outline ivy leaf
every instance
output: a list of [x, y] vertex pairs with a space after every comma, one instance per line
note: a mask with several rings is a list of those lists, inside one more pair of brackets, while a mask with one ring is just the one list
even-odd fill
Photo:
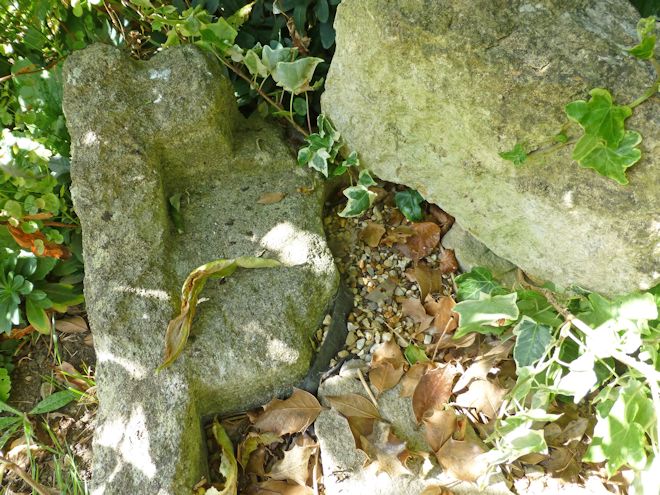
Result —
[[267, 45], [263, 47], [261, 56], [263, 65], [267, 68], [269, 73], [272, 73], [275, 69], [278, 63], [283, 62], [290, 62], [296, 52], [296, 48], [283, 48], [273, 49]]
[[486, 333], [491, 332], [496, 329], [494, 327], [482, 328], [482, 325], [489, 325], [500, 319], [514, 320], [518, 318], [519, 312], [516, 302], [517, 294], [513, 293], [507, 295], [491, 296], [481, 293], [479, 300], [469, 300], [458, 303], [452, 310], [460, 315], [459, 326], [455, 333], [454, 338], [458, 338], [468, 333], [475, 332]]
[[589, 91], [592, 97], [588, 103], [582, 100], [569, 103], [565, 108], [565, 112], [570, 119], [580, 124], [585, 133], [580, 139], [574, 149], [572, 159], [579, 161], [586, 157], [601, 141], [605, 141], [607, 147], [612, 148], [618, 147], [624, 137], [625, 130], [624, 121], [633, 113], [629, 106], [618, 107], [613, 105], [611, 94], [605, 89], [596, 88]]
[[277, 83], [277, 85], [296, 95], [311, 89], [309, 85], [314, 74], [316, 66], [324, 60], [320, 58], [309, 57], [290, 62], [279, 62], [272, 74], [273, 78]]
[[360, 171], [358, 181], [359, 185], [361, 185], [365, 187], [368, 187], [377, 186], [377, 184], [370, 175], [368, 171], [369, 170], [363, 169], [365, 170]]
[[221, 16], [216, 23], [211, 24], [207, 24], [205, 28], [200, 30], [199, 33], [202, 41], [214, 44], [223, 53], [228, 48], [233, 46], [234, 41], [238, 33], [235, 29], [230, 26]]
[[602, 142], [597, 143], [596, 145], [588, 155], [579, 161], [580, 165], [585, 168], [592, 168], [602, 175], [613, 179], [622, 184], [629, 183], [625, 176], [625, 170], [638, 161], [641, 157], [641, 151], [635, 147], [641, 142], [642, 138], [639, 133], [632, 131], [626, 131], [623, 139], [617, 148], [605, 147]]
[[356, 216], [367, 210], [373, 203], [377, 196], [377, 194], [371, 191], [362, 184], [357, 184], [359, 185], [346, 188], [343, 193], [348, 199], [347, 206], [338, 215], [341, 217], [351, 217]]
[[474, 267], [470, 272], [458, 276], [455, 280], [458, 287], [457, 298], [459, 301], [470, 300], [478, 300], [481, 294], [490, 295], [496, 289], [501, 288], [500, 284], [494, 280], [489, 270], [479, 267]]
[[328, 165], [327, 160], [331, 157], [325, 148], [321, 148], [313, 154], [312, 158], [308, 162], [310, 167], [318, 171], [323, 174], [327, 178], [328, 176]]
[[267, 77], [269, 72], [266, 66], [262, 62], [258, 55], [252, 50], [248, 50], [244, 56], [243, 61], [248, 69], [251, 75], [255, 76], [257, 75], [263, 78]]
[[656, 35], [652, 35], [643, 39], [640, 44], [627, 51], [630, 54], [641, 60], [647, 60], [653, 58], [654, 54], [654, 50], [656, 42]]
[[416, 223], [422, 222], [423, 219], [420, 204], [424, 199], [417, 190], [409, 189], [406, 191], [401, 191], [394, 195], [394, 199], [395, 203], [400, 211], [402, 212], [409, 221]]
[[551, 327], [537, 323], [527, 316], [523, 316], [522, 320], [513, 328], [513, 334], [517, 336], [516, 343], [514, 349], [514, 359], [518, 367], [530, 366], [539, 361], [553, 341], [553, 337], [551, 331]]
[[512, 150], [505, 152], [498, 153], [499, 156], [504, 159], [509, 161], [513, 161], [515, 165], [526, 164], [527, 155], [523, 149], [521, 144], [516, 144]]

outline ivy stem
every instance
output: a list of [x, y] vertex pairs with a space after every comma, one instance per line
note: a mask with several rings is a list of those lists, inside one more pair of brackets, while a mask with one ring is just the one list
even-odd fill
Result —
[[546, 148], [541, 148], [527, 154], [528, 158], [533, 158], [531, 159], [537, 158], [550, 153], [565, 146], [579, 142], [579, 138], [572, 138], [564, 142], [559, 142]]
[[657, 76], [656, 82], [654, 84], [646, 93], [629, 105], [628, 105], [631, 109], [642, 103], [652, 96], [653, 96], [660, 86], [660, 65], [655, 60], [651, 59], [651, 62], [656, 70]]
[[[240, 77], [247, 81], [265, 100], [280, 111], [284, 111], [283, 107], [272, 100], [268, 95], [263, 92], [259, 86], [239, 70], [227, 62], [222, 55], [218, 52], [217, 48], [213, 47], [215, 53], [217, 57], [226, 67], [230, 69]], [[294, 121], [292, 115], [286, 116], [285, 117], [294, 128], [300, 132], [306, 137], [310, 137], [308, 133]], [[291, 97], [293, 100], [293, 93]]]

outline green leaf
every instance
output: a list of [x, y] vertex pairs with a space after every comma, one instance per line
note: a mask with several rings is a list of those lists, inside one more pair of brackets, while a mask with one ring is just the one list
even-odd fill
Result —
[[23, 214], [21, 206], [18, 202], [13, 200], [9, 200], [4, 205], [3, 209], [9, 217], [17, 218], [21, 218], [22, 214]]
[[306, 0], [301, 1], [303, 2], [298, 2], [295, 7], [293, 13], [294, 25], [296, 30], [301, 36], [305, 36], [307, 21], [306, 22], [307, 9], [310, 1]]
[[394, 201], [399, 210], [403, 213], [408, 220], [415, 223], [422, 222], [423, 218], [420, 203], [425, 200], [417, 190], [409, 189], [407, 190], [396, 193], [394, 197]]
[[15, 409], [4, 402], [0, 400], [0, 411], [9, 412], [22, 417], [23, 413]]
[[513, 161], [515, 165], [526, 164], [527, 155], [523, 149], [521, 144], [516, 144], [512, 150], [505, 152], [498, 153], [499, 156], [504, 159], [509, 161]]
[[169, 322], [165, 335], [166, 355], [163, 364], [156, 369], [157, 373], [174, 362], [182, 351], [188, 338], [191, 324], [197, 304], [199, 294], [203, 288], [208, 278], [220, 278], [230, 276], [238, 267], [247, 268], [270, 268], [280, 266], [280, 262], [276, 260], [263, 258], [245, 256], [240, 258], [219, 260], [200, 266], [188, 276], [182, 288], [182, 297], [181, 314]]
[[497, 289], [501, 289], [501, 285], [493, 279], [492, 275], [489, 270], [479, 267], [473, 267], [471, 272], [460, 275], [456, 277], [455, 281], [458, 287], [457, 299], [460, 301], [469, 300], [480, 300], [481, 294], [490, 295]]
[[320, 23], [326, 23], [329, 18], [329, 6], [327, 0], [317, 0], [315, 7], [315, 11], [317, 18]]
[[453, 338], [458, 338], [468, 333], [475, 332], [486, 333], [495, 332], [496, 328], [491, 326], [487, 327], [482, 327], [482, 325], [489, 325], [501, 319], [514, 320], [518, 318], [519, 312], [516, 302], [517, 294], [513, 293], [507, 295], [491, 296], [481, 293], [479, 300], [469, 300], [458, 303], [452, 310], [460, 315], [459, 322], [459, 326]]
[[[227, 19], [228, 24], [232, 27], [237, 30], [249, 19], [253, 7], [257, 0], [255, 0], [250, 3], [244, 6], [239, 9]], [[216, 0], [214, 2], [215, 9], [210, 9], [207, 2], [206, 10], [213, 14], [217, 9], [220, 3]]]
[[[9, 398], [9, 393], [11, 389], [11, 382], [8, 371], [5, 367], [0, 367], [0, 402], [6, 402]], [[1, 430], [7, 427], [0, 425], [0, 430]], [[0, 423], [3, 419], [7, 418], [0, 418]]]
[[351, 217], [359, 215], [368, 209], [376, 198], [377, 194], [368, 190], [365, 186], [358, 184], [359, 185], [346, 188], [343, 193], [348, 199], [347, 206], [338, 215], [341, 217]]
[[568, 142], [567, 141], [567, 136], [563, 134], [560, 134], [555, 137], [555, 141], [562, 143]]
[[595, 147], [583, 158], [578, 163], [583, 167], [588, 168], [592, 168], [602, 175], [613, 179], [622, 184], [629, 183], [625, 176], [625, 170], [638, 161], [641, 157], [641, 151], [635, 147], [641, 142], [642, 138], [639, 133], [632, 131], [626, 131], [623, 139], [617, 148], [606, 147], [602, 142], [597, 143]]
[[517, 291], [518, 297], [517, 303], [520, 313], [527, 316], [536, 322], [553, 327], [557, 327], [562, 324], [562, 319], [558, 317], [555, 310], [545, 297], [535, 291], [529, 290], [521, 290]]
[[323, 48], [327, 50], [331, 48], [335, 44], [336, 32], [331, 21], [326, 23], [321, 23], [319, 27], [319, 32]]
[[237, 493], [237, 484], [238, 470], [232, 443], [224, 429], [216, 419], [214, 419], [212, 430], [216, 440], [222, 449], [221, 463], [219, 469], [220, 473], [224, 476], [225, 480], [223, 493]]
[[598, 378], [594, 370], [595, 366], [595, 356], [590, 352], [584, 352], [586, 353], [571, 362], [569, 366], [569, 373], [562, 377], [554, 388], [556, 392], [564, 395], [573, 396], [575, 404], [579, 403], [590, 391], [598, 383]]
[[283, 62], [291, 62], [293, 56], [296, 51], [294, 48], [283, 48], [273, 49], [267, 45], [263, 47], [261, 56], [262, 62], [267, 69], [268, 73], [272, 73], [275, 69], [278, 63]]
[[139, 7], [145, 8], [154, 9], [154, 7], [149, 0], [130, 0], [133, 4]]
[[309, 162], [308, 162], [310, 167], [318, 171], [322, 174], [327, 178], [328, 176], [328, 164], [327, 160], [331, 157], [326, 150], [327, 149], [322, 148], [315, 153], [313, 155]]
[[247, 50], [243, 60], [251, 75], [255, 76], [259, 76], [263, 78], [267, 77], [269, 72], [266, 66], [262, 62], [259, 56], [252, 50]]
[[358, 184], [362, 186], [367, 187], [377, 186], [377, 184], [370, 175], [368, 170], [365, 169], [359, 172]]
[[4, 418], [0, 418], [0, 430], [5, 430], [5, 429], [21, 420], [21, 418], [19, 417], [2, 417]]
[[347, 159], [341, 163], [341, 167], [347, 168], [353, 166], [359, 166], [360, 160], [359, 162], [358, 156], [356, 151], [352, 151]]
[[309, 147], [304, 147], [299, 149], [298, 156], [298, 165], [301, 166], [308, 163], [311, 158], [313, 153], [310, 149]]
[[640, 44], [627, 51], [630, 54], [641, 60], [648, 60], [653, 58], [654, 54], [654, 50], [656, 42], [656, 35], [652, 35], [643, 39]]
[[302, 98], [295, 98], [293, 104], [293, 109], [298, 115], [305, 116], [307, 113], [307, 105], [306, 101]]
[[630, 412], [637, 412], [638, 407], [630, 407], [629, 401], [630, 397], [625, 394], [621, 394], [612, 406], [610, 400], [598, 405], [597, 412], [598, 421], [594, 429], [593, 441], [583, 459], [584, 462], [601, 462], [606, 461], [606, 469], [609, 476], [614, 475], [622, 465], [627, 465], [636, 469], [643, 469], [646, 463], [646, 456], [644, 446], [646, 444], [644, 428], [630, 417]]
[[553, 339], [551, 331], [551, 327], [536, 322], [527, 316], [523, 316], [520, 322], [514, 327], [513, 332], [517, 337], [514, 349], [514, 359], [518, 367], [531, 366], [538, 362], [552, 343]]
[[324, 60], [320, 58], [311, 57], [307, 57], [291, 62], [282, 62], [278, 63], [272, 75], [278, 86], [282, 87], [286, 90], [297, 95], [310, 89], [309, 83], [313, 77], [316, 66]]
[[404, 354], [409, 363], [413, 365], [418, 362], [427, 360], [429, 359], [424, 350], [418, 346], [413, 344], [409, 344], [405, 349]]
[[25, 302], [26, 304], [26, 308], [27, 318], [30, 324], [38, 331], [43, 334], [50, 334], [51, 326], [48, 316], [44, 310], [38, 302], [33, 300], [34, 299], [27, 298]]
[[579, 140], [574, 149], [572, 159], [579, 161], [586, 157], [600, 142], [605, 141], [607, 148], [615, 148], [619, 146], [625, 135], [624, 121], [632, 114], [632, 110], [627, 106], [618, 107], [613, 105], [611, 94], [607, 90], [596, 88], [589, 91], [592, 97], [588, 103], [581, 100], [570, 103], [565, 107], [565, 112], [570, 119], [580, 124], [585, 133]]
[[214, 45], [222, 52], [234, 44], [234, 41], [237, 35], [237, 31], [233, 28], [221, 17], [220, 17], [216, 23], [206, 25], [205, 29], [199, 31], [202, 41], [215, 44]]
[[52, 302], [52, 307], [59, 312], [65, 312], [68, 307], [74, 305], [84, 303], [84, 296], [82, 292], [82, 287], [58, 283], [60, 284], [51, 283], [37, 282], [34, 287], [44, 291]]
[[634, 322], [638, 328], [647, 320], [654, 320], [658, 318], [658, 308], [655, 302], [653, 295], [649, 293], [641, 294], [632, 293], [626, 296], [619, 296], [615, 297], [614, 301], [610, 301], [593, 292], [588, 298], [592, 306], [593, 311], [587, 314], [581, 314], [580, 319], [592, 327], [596, 328], [610, 321], [618, 321], [617, 329], [625, 329], [629, 328], [627, 321]]
[[56, 392], [43, 400], [33, 409], [28, 413], [32, 415], [48, 413], [56, 410], [64, 406], [77, 398], [77, 394], [75, 392], [68, 390]]

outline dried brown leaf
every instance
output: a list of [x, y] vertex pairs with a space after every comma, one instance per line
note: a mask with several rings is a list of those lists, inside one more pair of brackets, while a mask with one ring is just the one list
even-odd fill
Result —
[[379, 244], [382, 237], [385, 233], [386, 229], [381, 225], [371, 221], [367, 221], [367, 226], [362, 230], [360, 234], [360, 238], [364, 243], [373, 248], [376, 248]]
[[458, 270], [458, 263], [456, 259], [455, 254], [453, 249], [445, 249], [442, 255], [440, 263], [440, 268], [443, 274], [447, 275], [457, 270]]
[[397, 385], [404, 373], [404, 365], [400, 364], [396, 367], [389, 361], [381, 361], [373, 364], [372, 368], [369, 372], [369, 377], [370, 381], [376, 388], [379, 392], [379, 394], [386, 390], [392, 389]]
[[376, 193], [377, 196], [374, 200], [373, 204], [377, 204], [381, 202], [386, 199], [389, 193], [383, 188], [374, 186], [372, 186], [368, 188], [368, 190], [374, 193]]
[[313, 495], [315, 494], [314, 490], [309, 487], [293, 483], [284, 482], [284, 481], [269, 480], [264, 482], [250, 485], [243, 493], [247, 495], [272, 495], [276, 494], [283, 495]]
[[318, 446], [316, 444], [304, 446], [295, 445], [289, 450], [284, 452], [284, 459], [275, 462], [268, 476], [276, 480], [287, 480], [295, 482], [301, 485], [305, 485], [309, 477], [310, 467], [310, 459], [314, 452]]
[[417, 232], [407, 225], [400, 225], [395, 227], [387, 232], [387, 236], [383, 238], [382, 243], [390, 247], [391, 247], [396, 243], [404, 243], [411, 237], [417, 234]]
[[287, 194], [276, 192], [270, 192], [272, 193], [267, 193], [262, 196], [257, 202], [257, 204], [272, 204], [280, 202]]
[[398, 344], [392, 339], [382, 343], [373, 353], [372, 363], [384, 362], [385, 361], [390, 362], [393, 366], [406, 365], [407, 361], [404, 356]]
[[376, 470], [376, 475], [382, 472], [387, 472], [391, 478], [403, 475], [408, 475], [412, 474], [408, 469], [405, 464], [409, 454], [406, 446], [406, 442], [395, 437], [391, 432], [391, 425], [381, 421], [376, 421], [372, 433], [368, 436], [361, 436], [361, 448], [367, 455], [371, 461], [377, 465]]
[[[390, 212], [386, 220], [387, 225], [391, 227], [396, 227], [401, 226], [402, 222], [406, 221], [405, 216], [397, 208], [393, 208]], [[399, 241], [394, 241], [397, 242]]]
[[417, 420], [417, 427], [421, 424], [423, 416], [427, 411], [442, 410], [451, 396], [454, 376], [458, 373], [453, 365], [447, 364], [432, 370], [428, 370], [421, 378], [418, 385], [413, 393], [412, 404], [413, 411]]
[[402, 313], [406, 316], [412, 317], [413, 321], [420, 324], [418, 331], [421, 332], [429, 328], [434, 318], [434, 317], [427, 314], [419, 299], [415, 298], [407, 298], [401, 307]]
[[63, 333], [78, 333], [85, 332], [89, 330], [88, 326], [86, 322], [82, 317], [78, 316], [74, 316], [56, 320], [55, 321], [55, 329]]
[[264, 467], [268, 450], [263, 444], [255, 450], [250, 453], [248, 461], [245, 467], [245, 474], [254, 474], [260, 476], [266, 476], [264, 471]]
[[455, 219], [451, 216], [446, 213], [434, 204], [429, 205], [429, 215], [426, 221], [431, 221], [438, 224], [442, 230], [442, 235], [446, 234], [454, 223]]
[[427, 485], [419, 495], [452, 495], [452, 492], [447, 491], [443, 491], [443, 490], [440, 486], [436, 485]]
[[75, 377], [80, 374], [70, 363], [63, 361], [61, 366], [54, 366], [46, 365], [55, 371], [55, 378], [69, 386], [73, 387], [84, 393], [90, 386], [85, 380]]
[[548, 459], [541, 462], [540, 464], [548, 470], [550, 474], [554, 477], [563, 479], [566, 483], [577, 483], [581, 469], [580, 464], [575, 451], [564, 447], [553, 449]]
[[497, 356], [492, 355], [487, 357], [485, 356], [480, 359], [474, 361], [463, 374], [459, 379], [453, 389], [453, 392], [459, 392], [468, 386], [473, 379], [485, 380], [490, 371], [495, 364], [499, 360]]
[[434, 319], [432, 325], [435, 329], [435, 333], [452, 333], [457, 327], [459, 316], [458, 314], [453, 312], [452, 309], [457, 303], [449, 296], [444, 296], [436, 301], [435, 299], [428, 297], [424, 305], [427, 314], [434, 316]]
[[453, 409], [442, 410], [434, 411], [432, 415], [424, 416], [423, 420], [425, 427], [424, 437], [434, 453], [439, 451], [442, 446], [448, 439], [452, 438], [453, 433], [458, 430], [457, 417]]
[[294, 391], [292, 395], [289, 399], [282, 401], [278, 399], [274, 399], [264, 407], [264, 412], [258, 417], [254, 423], [255, 427], [262, 431], [270, 431], [280, 436], [291, 433], [302, 432], [313, 423], [320, 412], [323, 408], [312, 394], [294, 387]]
[[569, 422], [557, 439], [557, 443], [567, 446], [580, 441], [584, 435], [589, 424], [587, 418], [577, 418], [579, 419]]
[[401, 243], [394, 244], [393, 248], [404, 256], [417, 262], [423, 258], [427, 257], [437, 245], [440, 239], [441, 233], [440, 227], [434, 223], [428, 222], [412, 223], [411, 226], [417, 233], [406, 240], [405, 244]]
[[83, 344], [90, 346], [93, 346], [94, 344], [93, 339], [93, 335], [94, 334], [90, 333], [89, 334], [85, 336], [83, 340]]
[[499, 385], [485, 380], [479, 380], [472, 382], [469, 386], [468, 391], [457, 396], [456, 403], [461, 406], [467, 408], [473, 408], [482, 413], [489, 418], [495, 417], [508, 391]]
[[356, 394], [342, 394], [344, 395], [330, 396], [324, 396], [332, 408], [347, 418], [357, 418], [380, 419], [380, 415], [375, 407], [368, 399]]
[[420, 289], [420, 300], [425, 301], [428, 294], [442, 294], [444, 289], [444, 285], [442, 277], [442, 272], [439, 270], [430, 268], [426, 263], [421, 262], [413, 269], [406, 270], [406, 277], [411, 281], [417, 283]]
[[477, 457], [485, 452], [476, 441], [469, 439], [462, 441], [457, 441], [450, 438], [436, 454], [438, 461], [447, 475], [455, 479], [463, 481], [474, 482], [485, 473], [488, 465], [486, 461], [477, 459]]
[[417, 386], [421, 378], [429, 368], [434, 369], [438, 365], [430, 360], [421, 361], [414, 364], [408, 371], [402, 381], [402, 386], [399, 398], [412, 397], [415, 389]]

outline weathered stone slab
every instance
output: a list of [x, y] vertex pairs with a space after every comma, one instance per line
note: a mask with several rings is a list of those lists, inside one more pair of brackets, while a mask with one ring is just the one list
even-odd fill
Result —
[[[483, 492], [476, 483], [458, 482], [444, 474], [436, 462], [432, 466], [422, 466], [421, 458], [407, 463], [412, 475], [390, 477], [386, 472], [376, 475], [376, 463], [363, 467], [367, 456], [363, 451], [355, 449], [355, 442], [346, 419], [334, 410], [327, 410], [320, 413], [315, 423], [315, 432], [319, 440], [324, 471], [324, 485], [326, 495], [418, 495], [428, 485], [447, 486], [456, 495], [511, 495], [502, 475], [497, 473], [492, 476]], [[406, 441], [408, 450], [432, 453], [423, 436], [425, 428], [423, 424], [418, 431], [414, 431], [415, 421], [410, 398], [399, 398], [401, 387], [400, 383], [394, 388], [383, 392], [378, 399], [380, 417], [392, 425], [391, 431], [398, 438]], [[336, 376], [325, 381], [319, 388], [319, 400], [323, 406], [330, 406], [324, 396], [333, 396], [351, 393], [368, 397], [360, 381], [353, 379]], [[375, 396], [378, 392], [372, 385], [372, 391]]]
[[[322, 190], [309, 195], [295, 193], [295, 188], [312, 186], [313, 175], [297, 167], [295, 157], [283, 140], [278, 128], [261, 121], [245, 121], [237, 110], [232, 88], [216, 61], [191, 45], [168, 49], [148, 62], [133, 61], [113, 47], [97, 45], [71, 55], [65, 66], [64, 107], [72, 140], [72, 194], [83, 229], [86, 276], [84, 290], [98, 358], [97, 380], [100, 405], [94, 443], [93, 494], [185, 494], [206, 472], [202, 424], [204, 415], [229, 413], [263, 404], [275, 396], [284, 396], [302, 382], [313, 356], [309, 338], [316, 329], [338, 287], [339, 278], [325, 240], [321, 222]], [[181, 287], [188, 274], [203, 263], [245, 255], [276, 258], [288, 266], [269, 269], [237, 271], [223, 283], [213, 278], [203, 289], [187, 345], [175, 364], [155, 375], [155, 370], [164, 360], [164, 334], [169, 320], [178, 314]], [[179, 235], [168, 213], [169, 197], [181, 192], [181, 213], [185, 233]], [[262, 195], [271, 191], [288, 194], [281, 202], [270, 205], [255, 204]]]
[[626, 171], [630, 183], [624, 186], [570, 160], [573, 145], [546, 155], [546, 164], [538, 161], [517, 167], [496, 155], [520, 142], [529, 150], [550, 146], [555, 136], [565, 131], [569, 138], [580, 136], [582, 130], [565, 116], [564, 108], [570, 101], [589, 99], [589, 89], [608, 88], [617, 105], [629, 104], [649, 90], [656, 77], [652, 66], [625, 53], [622, 48], [637, 44], [635, 28], [639, 16], [627, 0], [591, 0], [559, 1], [488, 0], [417, 2], [406, 0], [345, 0], [338, 8], [335, 24], [338, 42], [322, 100], [324, 111], [348, 143], [347, 151], [359, 151], [361, 163], [381, 178], [416, 188], [430, 201], [439, 205], [492, 251], [539, 278], [566, 285], [575, 284], [610, 295], [648, 288], [660, 281], [660, 194], [660, 152], [660, 116], [657, 95], [635, 109], [625, 126], [642, 134], [642, 160]]

